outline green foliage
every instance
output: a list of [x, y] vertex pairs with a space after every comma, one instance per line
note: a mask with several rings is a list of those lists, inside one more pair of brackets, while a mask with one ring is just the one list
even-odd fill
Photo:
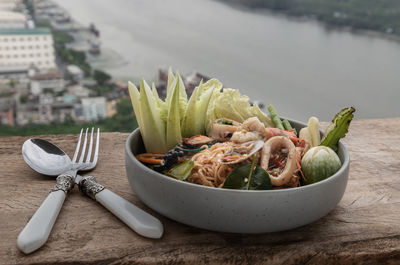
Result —
[[21, 95], [19, 99], [21, 103], [26, 103], [28, 99], [29, 98], [25, 95]]
[[42, 22], [37, 22], [35, 26], [39, 28], [39, 27], [41, 28], [45, 27], [43, 28], [52, 28], [51, 23], [47, 21], [40, 21]]
[[14, 127], [0, 124], [0, 136], [30, 136], [34, 135], [57, 134], [77, 134], [81, 128], [92, 127], [99, 127], [102, 132], [131, 132], [137, 128], [137, 123], [132, 110], [131, 104], [129, 99], [123, 98], [117, 105], [117, 113], [113, 117], [104, 119], [96, 122], [89, 122], [81, 124], [77, 124], [72, 121], [67, 121], [61, 124], [55, 123], [51, 124], [31, 125], [20, 127]]
[[384, 32], [391, 28], [394, 34], [400, 34], [400, 1], [396, 0], [222, 0], [222, 1], [241, 4], [251, 8], [264, 8], [286, 13], [290, 15], [299, 16], [311, 16], [328, 23], [332, 25], [343, 26], [349, 26], [356, 29], [363, 29]]
[[66, 43], [69, 43], [74, 41], [74, 38], [69, 34], [65, 32], [63, 32], [53, 31], [53, 38], [56, 45], [58, 45], [56, 44], [62, 45]]
[[106, 84], [111, 78], [112, 77], [108, 74], [100, 70], [96, 69], [95, 69], [93, 73], [93, 77], [95, 81], [96, 79], [97, 84], [102, 85]]
[[87, 63], [86, 59], [86, 55], [84, 52], [73, 50], [75, 49], [68, 49], [62, 44], [58, 45], [56, 45], [56, 49], [58, 54], [63, 61], [79, 66], [84, 72], [86, 77], [92, 76], [91, 75], [91, 67], [89, 63]]
[[34, 17], [34, 6], [32, 2], [32, 0], [24, 0], [23, 2], [28, 11], [29, 15], [32, 17]]
[[104, 95], [105, 94], [111, 91], [112, 91], [113, 88], [112, 85], [108, 84], [103, 84], [105, 85], [97, 85], [93, 87], [91, 87], [91, 90], [95, 91], [98, 96]]
[[46, 93], [53, 94], [54, 94], [54, 90], [51, 88], [44, 88], [43, 90], [43, 94], [48, 94]]

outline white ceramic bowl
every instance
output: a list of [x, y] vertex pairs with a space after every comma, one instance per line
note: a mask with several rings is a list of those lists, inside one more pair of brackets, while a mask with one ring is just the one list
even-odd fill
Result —
[[[126, 142], [126, 170], [129, 182], [135, 194], [149, 207], [167, 217], [182, 223], [196, 227], [215, 231], [239, 233], [260, 233], [281, 231], [296, 228], [313, 222], [324, 216], [334, 209], [343, 196], [347, 183], [349, 171], [349, 155], [344, 145], [340, 143], [338, 153], [342, 166], [339, 171], [332, 176], [322, 181], [309, 185], [296, 188], [277, 190], [251, 191], [213, 188], [177, 180], [164, 175], [150, 169], [136, 159], [134, 156], [145, 151], [139, 129], [136, 129], [128, 138]], [[290, 122], [298, 130], [306, 125], [295, 121]]]

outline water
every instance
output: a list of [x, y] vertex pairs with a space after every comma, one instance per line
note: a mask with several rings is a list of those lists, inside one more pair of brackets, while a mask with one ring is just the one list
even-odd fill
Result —
[[171, 66], [185, 74], [197, 70], [206, 75], [218, 78], [226, 86], [240, 89], [242, 93], [267, 104], [273, 103], [281, 115], [304, 121], [310, 116], [314, 115], [325, 121], [330, 120], [335, 113], [343, 107], [352, 106], [357, 108], [356, 118], [379, 118], [400, 116], [399, 100], [400, 96], [400, 75], [399, 71], [400, 53], [400, 44], [386, 39], [337, 30], [328, 30], [320, 23], [309, 21], [298, 21], [281, 16], [236, 9], [219, 2], [208, 0], [134, 0], [72, 0], [66, 1], [56, 0], [56, 2], [67, 9], [75, 19], [85, 24], [94, 23], [100, 29], [103, 53], [96, 62], [97, 66], [124, 80], [135, 79], [141, 77], [155, 81], [158, 68]]

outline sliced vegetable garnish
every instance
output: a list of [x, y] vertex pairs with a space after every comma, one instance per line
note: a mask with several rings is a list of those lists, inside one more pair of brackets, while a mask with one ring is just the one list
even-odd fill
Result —
[[345, 136], [348, 131], [348, 130], [350, 123], [354, 116], [355, 109], [352, 107], [348, 108], [346, 108], [342, 109], [339, 113], [337, 113], [332, 121], [332, 123], [326, 130], [322, 140], [320, 144], [322, 146], [326, 146], [332, 148], [336, 153], [338, 149], [338, 143], [341, 138], [345, 137]]
[[176, 165], [167, 172], [166, 175], [170, 176], [179, 180], [185, 180], [190, 174], [194, 166], [194, 162], [192, 160], [188, 160], [184, 162], [177, 165]]

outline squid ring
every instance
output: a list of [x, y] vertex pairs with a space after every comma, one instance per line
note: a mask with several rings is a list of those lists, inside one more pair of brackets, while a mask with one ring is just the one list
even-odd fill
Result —
[[269, 162], [270, 158], [272, 152], [285, 148], [288, 150], [287, 154], [287, 158], [286, 165], [282, 172], [277, 176], [270, 175], [271, 184], [274, 186], [281, 186], [287, 184], [291, 179], [296, 168], [296, 151], [295, 146], [287, 137], [283, 136], [274, 136], [265, 142], [261, 154], [261, 161], [260, 166], [267, 171], [268, 171]]

